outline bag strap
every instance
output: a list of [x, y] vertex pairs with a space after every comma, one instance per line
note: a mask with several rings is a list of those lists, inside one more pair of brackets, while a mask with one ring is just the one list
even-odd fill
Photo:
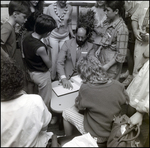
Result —
[[[118, 140], [120, 140], [119, 143], [124, 141], [131, 141], [135, 139], [139, 136], [140, 133], [140, 126], [139, 125], [135, 126], [128, 130], [128, 131], [125, 132], [122, 136], [120, 136], [120, 138]], [[132, 130], [134, 130], [136, 127], [138, 131], [137, 132], [136, 136], [130, 139], [121, 139], [124, 136], [131, 132]], [[121, 140], [120, 139], [121, 139]]]

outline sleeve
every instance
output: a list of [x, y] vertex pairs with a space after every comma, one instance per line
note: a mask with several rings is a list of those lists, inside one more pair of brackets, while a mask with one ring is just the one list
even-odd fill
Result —
[[82, 89], [83, 85], [81, 85], [79, 92], [79, 94], [76, 99], [75, 102], [75, 106], [80, 110], [85, 110], [86, 106], [85, 108], [83, 101], [84, 103], [84, 101], [81, 94], [82, 93]]
[[41, 120], [38, 122], [42, 123], [42, 129], [45, 130], [48, 126], [49, 122], [50, 123], [52, 116], [52, 115], [48, 110], [48, 109], [45, 104], [42, 98], [40, 97], [42, 96], [37, 95], [36, 104], [37, 108], [36, 106], [37, 109], [34, 111], [38, 112], [38, 120]]
[[67, 75], [65, 73], [64, 67], [65, 69], [65, 63], [67, 54], [68, 46], [67, 48], [67, 43], [65, 42], [62, 47], [58, 55], [57, 66], [57, 71], [59, 75], [59, 76], [63, 75]]
[[[3, 46], [5, 43], [6, 43], [11, 33], [11, 30], [5, 27], [2, 27], [1, 30], [1, 38], [2, 42], [1, 42]], [[4, 25], [5, 25], [5, 24], [4, 23]]]
[[140, 15], [140, 11], [142, 10], [140, 4], [138, 7], [131, 17], [132, 22], [133, 21], [137, 21], [138, 22]]
[[51, 5], [53, 4], [49, 5], [48, 7], [44, 8], [44, 9], [43, 13], [48, 15], [51, 16]]
[[117, 47], [116, 45], [117, 50], [116, 61], [120, 63], [123, 63], [125, 60], [127, 53], [128, 39], [128, 33], [129, 35], [127, 27], [125, 25], [123, 26], [118, 30], [117, 39]]

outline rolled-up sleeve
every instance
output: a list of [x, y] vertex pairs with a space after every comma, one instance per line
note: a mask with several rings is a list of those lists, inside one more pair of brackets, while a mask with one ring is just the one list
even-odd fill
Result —
[[117, 48], [116, 46], [117, 50], [116, 61], [120, 63], [123, 63], [125, 60], [127, 53], [128, 39], [128, 33], [129, 35], [127, 27], [124, 25], [118, 29], [117, 38]]

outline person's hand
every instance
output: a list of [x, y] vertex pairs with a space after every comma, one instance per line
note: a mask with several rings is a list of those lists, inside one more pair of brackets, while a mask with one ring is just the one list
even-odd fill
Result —
[[140, 34], [141, 31], [140, 30], [136, 30], [135, 29], [134, 34], [137, 40], [140, 40], [138, 41], [142, 42], [142, 38]]
[[73, 87], [69, 80], [68, 80], [65, 78], [62, 79], [62, 84], [64, 88], [68, 89], [72, 89]]
[[141, 125], [142, 123], [143, 118], [143, 114], [138, 112], [137, 112], [131, 116], [129, 121], [127, 122], [131, 125], [129, 126], [130, 128], [133, 127], [135, 125]]

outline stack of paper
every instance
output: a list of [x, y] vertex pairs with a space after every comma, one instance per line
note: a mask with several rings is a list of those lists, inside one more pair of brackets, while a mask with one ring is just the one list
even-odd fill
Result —
[[70, 77], [72, 78], [69, 80], [71, 83], [73, 87], [74, 88], [70, 89], [64, 88], [62, 84], [61, 83], [57, 84], [59, 85], [52, 88], [55, 93], [58, 97], [64, 95], [75, 92], [79, 90], [82, 83], [82, 79], [77, 75], [77, 76]]

